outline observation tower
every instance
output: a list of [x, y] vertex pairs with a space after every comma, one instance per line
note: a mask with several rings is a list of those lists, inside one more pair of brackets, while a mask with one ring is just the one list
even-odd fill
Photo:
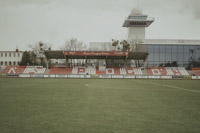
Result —
[[126, 19], [124, 22], [123, 27], [127, 27], [128, 29], [128, 39], [127, 39], [129, 43], [137, 42], [139, 41], [143, 41], [145, 38], [145, 28], [149, 26], [150, 25], [154, 22], [154, 18], [152, 17], [148, 17], [148, 15], [143, 14], [143, 11], [139, 9], [132, 9], [131, 13]]

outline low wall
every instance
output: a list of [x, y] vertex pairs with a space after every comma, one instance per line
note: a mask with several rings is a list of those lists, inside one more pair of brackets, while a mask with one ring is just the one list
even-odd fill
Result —
[[173, 79], [173, 77], [171, 76], [154, 76], [140, 75], [99, 75], [99, 78], [102, 79], [120, 79], [118, 78], [123, 79]]
[[72, 75], [58, 74], [7, 74], [6, 77], [11, 78], [15, 77], [18, 78], [85, 78], [90, 79], [91, 77], [91, 75]]
[[200, 76], [180, 76], [182, 75], [177, 76], [173, 76], [165, 75], [160, 76], [144, 75], [105, 75], [107, 74], [99, 75], [79, 75], [67, 74], [69, 75], [61, 74], [7, 74], [6, 77], [11, 78], [65, 78], [78, 79], [76, 78], [80, 79], [81, 78], [90, 79], [96, 77], [94, 78], [105, 79], [182, 79], [180, 80], [184, 79], [191, 80], [189, 79], [195, 80], [199, 80], [200, 78]]

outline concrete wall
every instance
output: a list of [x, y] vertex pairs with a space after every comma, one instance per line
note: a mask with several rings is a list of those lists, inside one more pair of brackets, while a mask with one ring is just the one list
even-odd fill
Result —
[[145, 27], [129, 27], [128, 32], [129, 32], [128, 35], [128, 42], [133, 42], [135, 40], [144, 40], [145, 38]]

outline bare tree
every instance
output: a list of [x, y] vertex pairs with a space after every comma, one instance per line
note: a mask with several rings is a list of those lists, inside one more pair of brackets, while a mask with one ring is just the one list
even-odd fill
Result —
[[[74, 51], [80, 51], [87, 50], [87, 46], [81, 41], [77, 41], [79, 40], [76, 38], [71, 38], [70, 40], [66, 41], [65, 45], [61, 46], [60, 48], [61, 50]], [[86, 60], [82, 59], [70, 59], [72, 65], [73, 63], [76, 64], [81, 64]]]
[[42, 53], [46, 50], [51, 50], [51, 45], [44, 43], [41, 41], [35, 44], [30, 44], [29, 47], [37, 56], [40, 56], [41, 54]]
[[36, 56], [35, 61], [35, 62], [39, 62], [37, 63], [44, 66], [45, 62], [44, 59], [45, 61], [44, 51], [47, 50], [51, 50], [51, 46], [48, 44], [44, 43], [41, 41], [35, 44], [30, 44], [29, 47], [34, 54], [31, 54]]
[[[143, 41], [141, 40], [133, 40], [129, 42], [130, 44], [130, 51], [132, 52], [136, 52], [147, 53], [147, 46], [146, 45], [142, 45]], [[140, 67], [142, 62], [144, 63], [146, 60], [142, 60], [136, 59], [134, 60], [136, 67]]]
[[120, 50], [119, 44], [119, 40], [116, 40], [112, 39], [112, 46], [114, 47], [114, 51], [118, 50], [116, 49]]
[[120, 51], [130, 51], [130, 45], [126, 40], [122, 40], [122, 41], [112, 39], [112, 46], [114, 47], [114, 51], [117, 51], [115, 50]]
[[143, 41], [141, 40], [133, 40], [129, 42], [130, 46], [130, 51], [135, 52], [145, 52], [146, 50], [146, 48], [142, 45]]
[[[112, 46], [114, 47], [114, 51], [118, 50], [119, 51], [127, 51], [133, 53], [133, 52], [136, 53], [141, 54], [139, 55], [146, 54], [147, 52], [147, 46], [141, 44], [144, 42], [141, 40], [136, 40], [130, 41], [128, 42], [127, 40], [123, 40], [121, 41], [112, 39]], [[145, 58], [144, 60], [138, 59], [134, 59], [136, 60], [133, 60], [136, 66], [136, 67], [140, 67], [142, 62], [145, 62]], [[131, 62], [132, 61], [129, 61], [129, 65]]]
[[130, 51], [130, 44], [125, 40], [121, 41], [120, 43], [122, 46], [122, 51]]
[[60, 50], [61, 49], [62, 50], [77, 51], [86, 50], [87, 46], [81, 41], [77, 41], [79, 40], [76, 38], [71, 38], [70, 40], [66, 41], [65, 45], [61, 46]]

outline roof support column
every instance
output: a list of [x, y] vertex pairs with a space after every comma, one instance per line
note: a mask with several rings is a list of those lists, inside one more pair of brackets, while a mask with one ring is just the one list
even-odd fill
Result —
[[68, 56], [67, 58], [64, 54], [65, 60], [65, 64], [67, 68], [69, 64], [68, 60]]
[[147, 68], [147, 63], [148, 55], [144, 60], [143, 58], [144, 68]]
[[44, 54], [46, 62], [46, 69], [49, 69], [49, 60], [45, 54]]
[[107, 69], [107, 57], [106, 55], [105, 62], [105, 66]]
[[69, 67], [69, 61], [67, 57], [66, 60], [66, 66]]
[[46, 59], [46, 69], [49, 69], [49, 59]]
[[125, 67], [127, 67], [127, 56], [125, 56], [125, 61], [124, 59], [125, 63]]
[[88, 66], [87, 61], [87, 56], [85, 56], [85, 66], [87, 67]]

